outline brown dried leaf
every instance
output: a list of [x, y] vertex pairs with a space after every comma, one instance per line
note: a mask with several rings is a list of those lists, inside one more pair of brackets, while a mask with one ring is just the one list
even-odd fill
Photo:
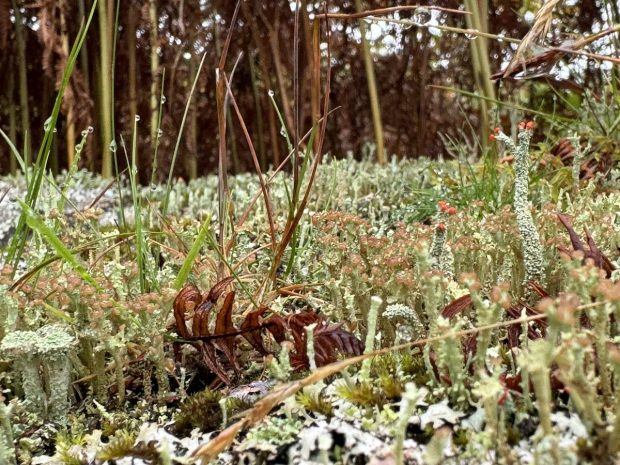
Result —
[[[558, 218], [567, 231], [569, 235], [573, 249], [576, 251], [581, 251], [584, 255], [584, 260], [589, 258], [593, 260], [595, 265], [606, 273], [606, 277], [610, 278], [612, 273], [615, 269], [615, 267], [609, 259], [601, 251], [585, 227], [585, 232], [587, 243], [587, 249], [573, 228], [568, 216], [559, 213]], [[557, 248], [562, 252], [570, 255], [570, 251], [564, 247], [560, 246]]]
[[209, 325], [209, 320], [210, 312], [214, 304], [211, 301], [205, 300], [195, 309], [192, 325], [192, 337], [205, 337], [210, 336]]
[[470, 294], [466, 294], [448, 304], [441, 312], [441, 316], [445, 318], [450, 319], [463, 312], [472, 305], [472, 300]]
[[261, 333], [265, 325], [260, 325], [260, 318], [269, 308], [263, 306], [251, 312], [247, 315], [240, 328], [243, 336], [252, 346], [256, 350], [262, 355], [268, 355], [269, 353], [264, 346]]
[[345, 330], [339, 325], [329, 325], [325, 324], [316, 328], [314, 332], [314, 338], [315, 360], [318, 367], [323, 366], [336, 361], [338, 353], [355, 356], [363, 353], [364, 345], [356, 336]]
[[218, 340], [217, 346], [224, 354], [237, 372], [239, 372], [240, 368], [236, 359], [235, 352], [235, 342], [237, 330], [234, 325], [232, 320], [233, 306], [236, 292], [232, 291], [226, 295], [223, 305], [217, 315], [214, 335], [219, 336], [229, 334], [231, 335]]
[[208, 341], [205, 341], [199, 346], [202, 359], [209, 368], [220, 380], [226, 384], [230, 384], [230, 379], [226, 372], [221, 366], [217, 359], [214, 345]]
[[190, 336], [189, 330], [185, 321], [187, 312], [193, 310], [202, 300], [202, 296], [197, 287], [191, 284], [184, 287], [177, 295], [173, 303], [174, 315], [177, 331], [180, 336], [184, 338], [189, 338]]
[[286, 329], [284, 319], [278, 315], [271, 315], [263, 324], [266, 329], [272, 334], [277, 343], [281, 343], [286, 340]]
[[577, 251], [581, 251], [585, 253], [585, 249], [580, 237], [575, 231], [572, 226], [567, 216], [559, 213], [558, 218], [563, 225], [567, 231], [569, 235], [573, 249]]
[[212, 287], [206, 299], [207, 300], [216, 303], [219, 298], [229, 284], [231, 284], [234, 279], [233, 277], [228, 277], [223, 279]]

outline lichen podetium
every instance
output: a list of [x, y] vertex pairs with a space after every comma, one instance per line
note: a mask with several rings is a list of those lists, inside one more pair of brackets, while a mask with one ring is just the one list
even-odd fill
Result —
[[503, 142], [514, 157], [515, 163], [515, 188], [513, 204], [520, 236], [522, 243], [525, 272], [524, 284], [533, 281], [543, 285], [545, 280], [543, 262], [543, 250], [539, 235], [533, 220], [529, 200], [529, 148], [533, 132], [534, 122], [520, 122], [517, 139], [518, 145], [499, 128], [495, 129], [494, 139]]

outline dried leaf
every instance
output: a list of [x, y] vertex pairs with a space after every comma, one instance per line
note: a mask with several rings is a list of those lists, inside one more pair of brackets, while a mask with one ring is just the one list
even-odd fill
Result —
[[[610, 278], [612, 273], [615, 269], [615, 267], [611, 261], [601, 251], [585, 227], [585, 232], [587, 243], [587, 249], [585, 246], [571, 224], [568, 216], [562, 214], [558, 214], [558, 218], [567, 231], [569, 235], [573, 249], [576, 251], [581, 251], [584, 255], [584, 259], [593, 259], [594, 265], [606, 272], [606, 277]], [[564, 247], [558, 245], [558, 249], [562, 252], [570, 255], [570, 251]]]
[[174, 315], [177, 332], [180, 336], [187, 339], [190, 335], [186, 322], [186, 314], [197, 306], [202, 300], [202, 295], [196, 286], [191, 284], [184, 287], [177, 295], [173, 303]]
[[205, 300], [196, 308], [193, 319], [192, 324], [192, 335], [194, 338], [199, 337], [206, 337], [210, 336], [209, 325], [209, 318], [213, 303]]
[[263, 322], [263, 325], [273, 336], [277, 343], [280, 343], [286, 340], [286, 329], [284, 319], [278, 315], [273, 315]]
[[264, 326], [260, 324], [260, 317], [269, 309], [263, 306], [251, 312], [247, 315], [240, 328], [243, 336], [252, 346], [256, 350], [262, 355], [268, 355], [269, 353], [264, 346], [261, 333]]
[[204, 362], [209, 368], [220, 380], [226, 384], [230, 384], [230, 379], [229, 377], [221, 366], [217, 359], [216, 354], [215, 348], [212, 343], [208, 342], [203, 342], [200, 346], [200, 351], [202, 358]]
[[315, 359], [317, 366], [323, 366], [336, 361], [338, 352], [347, 355], [361, 355], [364, 348], [362, 342], [351, 333], [341, 328], [341, 325], [329, 325], [325, 324], [316, 328], [314, 332], [314, 339]]
[[445, 318], [450, 319], [463, 312], [472, 305], [472, 300], [470, 294], [466, 294], [448, 304], [441, 312], [441, 316]]
[[234, 353], [236, 335], [237, 331], [232, 321], [233, 305], [235, 297], [235, 292], [232, 291], [226, 295], [223, 305], [217, 315], [214, 335], [222, 335], [231, 334], [233, 335], [224, 337], [217, 342], [217, 347], [221, 350], [237, 372], [239, 372], [240, 368], [236, 359], [235, 352]]
[[226, 277], [212, 287], [206, 299], [207, 300], [216, 303], [219, 298], [224, 291], [227, 286], [233, 282], [234, 278], [232, 277]]

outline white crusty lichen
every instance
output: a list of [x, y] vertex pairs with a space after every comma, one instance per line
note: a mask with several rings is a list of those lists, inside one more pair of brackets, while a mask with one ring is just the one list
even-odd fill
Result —
[[496, 128], [494, 137], [505, 144], [514, 157], [515, 165], [515, 182], [514, 205], [518, 228], [522, 243], [525, 269], [525, 283], [533, 281], [543, 284], [544, 280], [543, 257], [543, 250], [540, 238], [532, 217], [529, 200], [529, 147], [532, 136], [534, 125], [532, 121], [519, 123], [518, 145], [500, 129]]

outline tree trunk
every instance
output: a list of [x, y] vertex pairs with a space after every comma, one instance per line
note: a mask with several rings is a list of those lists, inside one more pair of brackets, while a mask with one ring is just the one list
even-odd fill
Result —
[[[9, 138], [15, 143], [17, 139], [17, 117], [16, 112], [17, 102], [15, 102], [15, 77], [14, 73], [8, 73], [8, 94], [9, 128]], [[9, 165], [10, 174], [13, 175], [16, 173], [17, 165], [17, 160], [13, 154], [9, 149], [8, 154], [10, 160]], [[13, 69], [14, 59], [10, 59], [10, 69]]]
[[16, 35], [16, 41], [18, 56], [19, 87], [21, 126], [24, 150], [23, 157], [28, 166], [30, 163], [32, 153], [30, 124], [29, 97], [27, 75], [26, 42], [26, 38], [24, 32], [24, 26], [22, 22], [22, 17], [18, 6], [16, 0], [12, 2], [15, 15]]
[[[66, 119], [66, 145], [67, 167], [68, 171], [72, 165], [75, 155], [76, 129], [75, 126], [75, 115], [74, 108], [75, 96], [71, 101], [66, 101], [67, 106]], [[60, 8], [60, 20], [62, 49], [65, 56], [69, 57], [69, 41], [66, 20], [63, 8]]]

